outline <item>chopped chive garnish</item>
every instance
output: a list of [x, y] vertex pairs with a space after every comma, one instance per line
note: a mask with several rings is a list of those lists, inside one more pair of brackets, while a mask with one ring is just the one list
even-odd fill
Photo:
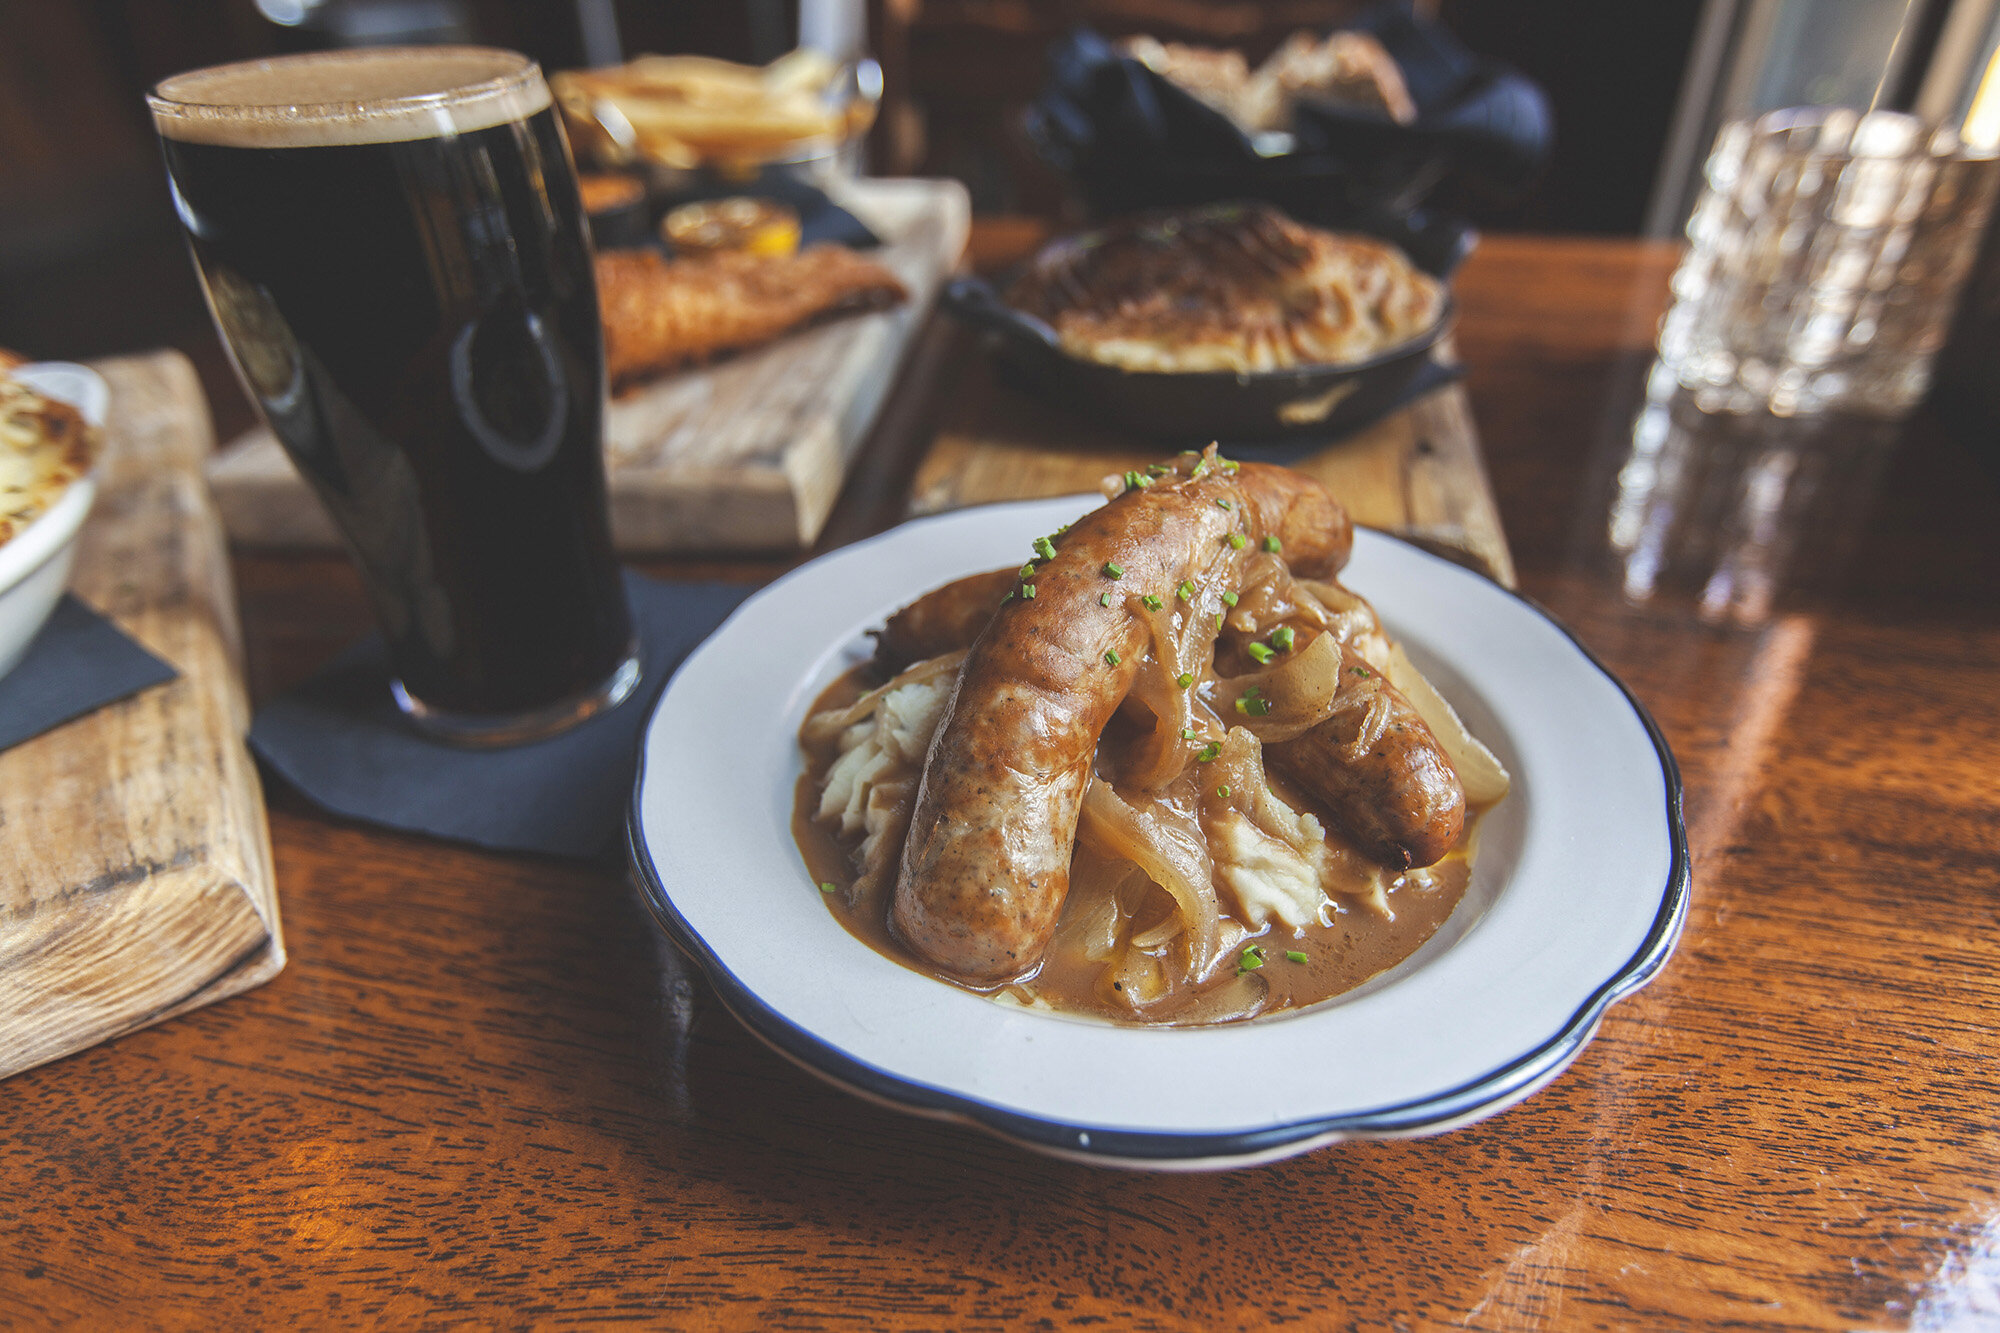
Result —
[[1176, 683], [1180, 688], [1185, 689], [1190, 688], [1194, 682], [1194, 677], [1192, 673], [1185, 672], [1176, 677]]
[[1100, 605], [1104, 607], [1109, 607], [1111, 603], [1110, 593], [1106, 592], [1100, 594]]
[[1229, 545], [1234, 549], [1239, 550], [1244, 549], [1247, 545], [1247, 540], [1244, 535], [1237, 533], [1231, 533], [1228, 538]]
[[1213, 502], [1215, 506], [1226, 511], [1232, 507], [1227, 499], [1216, 498]]
[[1288, 651], [1293, 648], [1295, 640], [1295, 632], [1291, 626], [1281, 626], [1269, 636], [1273, 646], [1282, 651]]
[[1018, 577], [1023, 580], [1031, 578], [1035, 575], [1037, 568], [1033, 560], [1024, 564], [1018, 572]]
[[1107, 562], [1102, 568], [1103, 574], [1114, 579], [1121, 578], [1124, 572], [1123, 567], [1113, 562]]
[[1195, 755], [1197, 762], [1211, 762], [1219, 756], [1220, 748], [1219, 743], [1211, 742]]
[[1218, 632], [1224, 627], [1224, 612], [1216, 612], [1214, 618], [1215, 626]]
[[1184, 728], [1181, 733], [1182, 740], [1192, 740], [1196, 738], [1196, 733], [1194, 729], [1190, 728]]
[[1060, 526], [1056, 531], [1054, 535], [1058, 536], [1067, 532], [1071, 525], [1066, 523]]
[[1155, 477], [1162, 476], [1168, 473], [1171, 469], [1164, 465], [1156, 463], [1148, 466], [1147, 472]]
[[1239, 972], [1252, 970], [1263, 967], [1266, 960], [1263, 951], [1257, 946], [1253, 945], [1244, 950], [1239, 960]]
[[1246, 646], [1246, 652], [1260, 664], [1267, 664], [1274, 655], [1273, 650], [1263, 643], [1252, 643]]
[[1286, 956], [1289, 961], [1298, 964], [1304, 964], [1309, 962], [1309, 957], [1305, 952], [1299, 951], [1287, 951]]
[[1239, 599], [1238, 594], [1232, 591], [1225, 591], [1222, 595], [1222, 599], [1225, 604], [1232, 608], [1238, 605]]
[[1104, 654], [1104, 659], [1106, 663], [1112, 666], [1120, 665], [1121, 659], [1118, 653], [1114, 650], [1107, 650]]
[[831, 882], [821, 882], [818, 887], [822, 893], [832, 894], [837, 892], [837, 886]]
[[1177, 585], [1176, 596], [1182, 601], [1191, 603], [1194, 593], [1194, 587], [1190, 580], [1183, 580]]
[[1031, 600], [1036, 597], [1036, 585], [1029, 583], [1023, 583], [1021, 591], [1024, 599]]
[[1216, 794], [1219, 798], [1226, 799], [1230, 796], [1231, 790], [1228, 785], [1222, 785], [1217, 787]]
[[1134, 471], [1127, 471], [1124, 475], [1124, 480], [1128, 491], [1144, 488], [1152, 484], [1153, 478]]
[[1163, 604], [1160, 598], [1151, 594], [1143, 594], [1141, 598], [1142, 603], [1148, 610], [1160, 610]]
[[1033, 548], [1038, 557], [1044, 560], [1053, 559], [1056, 553], [1052, 542], [1046, 537], [1036, 538]]
[[1266, 535], [1262, 541], [1262, 549], [1267, 552], [1274, 553], [1280, 552], [1282, 548], [1281, 540], [1274, 535]]
[[1233, 460], [1218, 458], [1217, 463], [1225, 473], [1234, 473], [1239, 470], [1240, 464]]
[[1204, 475], [1209, 469], [1209, 465], [1208, 460], [1204, 459], [1196, 463], [1190, 474], [1191, 479], [1198, 479]]
[[1005, 594], [1001, 600], [1003, 607], [1007, 602], [1012, 600], [1016, 595], [1015, 590], [1010, 590]]
[[1363, 677], [1369, 677], [1371, 674], [1367, 668], [1359, 666], [1354, 666], [1349, 668], [1350, 672]]
[[1253, 694], [1247, 694], [1236, 701], [1237, 710], [1251, 716], [1265, 716], [1269, 714], [1271, 706], [1268, 699], [1257, 697]]

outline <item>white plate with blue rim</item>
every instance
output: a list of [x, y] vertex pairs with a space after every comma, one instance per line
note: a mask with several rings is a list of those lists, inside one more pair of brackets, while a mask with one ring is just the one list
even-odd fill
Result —
[[1686, 918], [1689, 870], [1677, 767], [1658, 729], [1624, 686], [1564, 629], [1532, 603], [1461, 567], [1382, 534], [1361, 530], [1342, 582], [1373, 602], [1391, 633], [1513, 775], [1511, 794], [1484, 817], [1472, 881], [1452, 917], [1411, 957], [1352, 991], [1311, 1007], [1213, 1027], [1155, 1028], [1094, 1022], [997, 1003], [894, 962], [851, 935], [826, 908], [791, 835], [801, 721], [824, 687], [873, 650], [866, 634], [900, 606], [951, 578], [1017, 563], [1029, 542], [1102, 502], [1078, 496], [989, 506], [916, 521], [806, 564], [751, 598], [684, 664], [661, 696], [643, 738], [629, 824], [633, 868], [662, 927], [703, 970], [723, 1003], [758, 1037], [812, 1073], [871, 1100], [918, 1115], [962, 1122], [1045, 1154], [1102, 1165], [1150, 1169], [1209, 1169], [1267, 1162], [1347, 1139], [1427, 1135], [1457, 1128], [1508, 1108], [1557, 1077], [1590, 1041], [1609, 1006], [1649, 981], [1667, 961]]

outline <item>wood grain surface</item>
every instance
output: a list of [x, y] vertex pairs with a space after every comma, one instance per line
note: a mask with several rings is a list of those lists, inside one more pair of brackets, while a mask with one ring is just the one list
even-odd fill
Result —
[[223, 537], [198, 469], [213, 443], [199, 385], [185, 357], [165, 353], [100, 364], [112, 396], [97, 504], [81, 535], [70, 588], [181, 673], [177, 679], [91, 713], [0, 754], [0, 1077], [260, 984], [284, 965], [261, 788], [243, 740], [248, 720], [234, 592]]
[[[1352, 435], [1320, 447], [1303, 441], [1286, 463], [1332, 487], [1357, 523], [1394, 532], [1452, 557], [1512, 587], [1514, 571], [1482, 461], [1465, 389], [1455, 383], [1443, 386]], [[1103, 478], [1158, 461], [1163, 451], [1157, 443], [1122, 435], [1005, 385], [986, 357], [962, 357], [944, 394], [946, 413], [911, 483], [911, 512], [924, 515], [978, 503], [1096, 491]]]
[[[963, 1129], [903, 1117], [822, 1086], [749, 1039], [661, 939], [618, 869], [492, 855], [341, 824], [276, 791], [271, 825], [293, 965], [264, 989], [0, 1083], [0, 1325], [552, 1325], [622, 1321], [676, 1328], [1980, 1328], [2000, 1321], [2000, 1035], [2000, 795], [2000, 531], [1996, 477], [1936, 422], [1920, 422], [1889, 470], [1839, 588], [1785, 604], [1756, 628], [1711, 628], [1673, 597], [1632, 605], [1600, 546], [1633, 401], [1674, 252], [1629, 242], [1489, 238], [1458, 280], [1468, 391], [1524, 591], [1556, 608], [1655, 713], [1683, 763], [1696, 859], [1693, 910], [1680, 952], [1650, 988], [1612, 1008], [1596, 1041], [1553, 1086], [1493, 1120], [1435, 1139], [1346, 1145], [1248, 1172], [1182, 1178], [1124, 1174], [1040, 1160]], [[357, 585], [334, 558], [238, 560], [254, 690], [282, 689], [367, 623]], [[923, 448], [878, 438], [848, 488], [831, 530], [891, 511]], [[657, 572], [767, 578], [784, 563], [686, 564]], [[909, 385], [905, 420], [936, 425], [942, 410]]]

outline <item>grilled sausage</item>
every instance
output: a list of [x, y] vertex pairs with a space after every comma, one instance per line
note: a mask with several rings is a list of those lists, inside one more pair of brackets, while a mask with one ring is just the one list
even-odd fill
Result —
[[1266, 763], [1314, 798], [1367, 855], [1386, 865], [1401, 868], [1432, 865], [1455, 845], [1463, 828], [1466, 807], [1463, 787], [1445, 752], [1413, 705], [1355, 653], [1343, 653], [1341, 683], [1331, 716], [1295, 738], [1265, 747]]
[[890, 616], [877, 638], [873, 665], [884, 680], [895, 675], [916, 662], [970, 646], [1001, 605], [1003, 598], [1018, 585], [1018, 572], [1013, 568], [968, 576], [933, 590]]
[[[968, 647], [997, 611], [1004, 597], [1022, 581], [1016, 569], [1003, 569], [967, 576], [935, 589], [893, 614], [878, 635], [873, 665], [885, 680], [920, 660]], [[1352, 527], [1342, 507], [1320, 487], [1296, 493], [1289, 472], [1253, 464], [1237, 473], [1237, 483], [1259, 498], [1266, 510], [1282, 513], [1281, 530], [1274, 533], [1293, 570], [1301, 575], [1329, 577], [1343, 565], [1352, 549]], [[1313, 562], [1314, 568], [1305, 568], [1300, 561]]]
[[[1199, 478], [1177, 473], [1122, 495], [1051, 539], [1056, 552], [1033, 573], [1034, 596], [1010, 597], [974, 643], [928, 754], [891, 911], [891, 925], [907, 944], [940, 968], [975, 982], [996, 982], [1033, 968], [1043, 955], [1066, 895], [1079, 808], [1101, 732], [1131, 687], [1152, 630], [1126, 600], [1149, 596], [1186, 607], [1187, 632], [1212, 641], [1223, 592], [1239, 586], [1248, 556], [1273, 538], [1302, 571], [1331, 572], [1345, 561], [1353, 536], [1344, 512], [1320, 484], [1281, 468], [1246, 464], [1232, 474], [1210, 465]], [[1176, 599], [1184, 580], [1193, 598]]]

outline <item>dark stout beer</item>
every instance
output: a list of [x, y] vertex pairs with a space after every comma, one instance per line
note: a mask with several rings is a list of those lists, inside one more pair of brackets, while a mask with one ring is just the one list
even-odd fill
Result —
[[341, 529], [362, 571], [399, 678], [398, 701], [422, 724], [467, 738], [508, 739], [551, 730], [624, 696], [636, 680], [632, 630], [608, 530], [602, 450], [603, 352], [592, 266], [573, 170], [539, 69], [519, 55], [476, 47], [335, 52], [199, 71], [163, 82], [152, 99], [174, 196], [214, 313], [248, 390]]

